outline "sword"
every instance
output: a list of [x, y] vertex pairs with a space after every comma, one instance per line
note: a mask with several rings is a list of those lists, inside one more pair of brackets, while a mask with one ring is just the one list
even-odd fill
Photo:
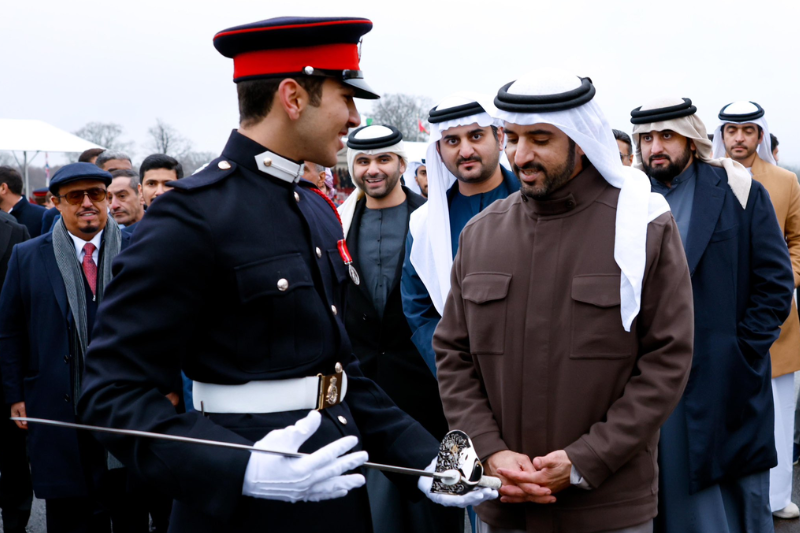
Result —
[[[83, 424], [57, 421], [47, 419], [26, 417], [9, 417], [14, 421], [19, 421], [66, 428], [154, 439], [180, 442], [278, 455], [293, 458], [299, 458], [309, 455], [304, 453], [288, 452], [264, 449], [246, 445], [217, 441], [135, 430], [110, 428]], [[430, 472], [423, 470], [375, 463], [365, 462], [363, 466], [385, 472], [433, 478], [444, 485], [466, 484], [473, 488], [477, 486], [498, 489], [501, 485], [499, 478], [488, 476], [481, 476], [477, 483], [464, 474], [458, 469], [452, 469], [439, 472]]]

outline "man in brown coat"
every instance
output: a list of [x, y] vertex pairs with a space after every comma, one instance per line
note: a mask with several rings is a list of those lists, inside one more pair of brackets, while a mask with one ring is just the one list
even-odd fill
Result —
[[589, 79], [552, 71], [539, 71], [502, 87], [495, 100], [508, 135], [506, 154], [523, 186], [520, 192], [494, 204], [465, 226], [452, 274], [452, 289], [434, 339], [441, 396], [449, 425], [469, 433], [490, 474], [502, 477], [501, 501], [486, 502], [477, 508], [482, 532], [651, 532], [657, 509], [658, 475], [656, 457], [659, 429], [681, 397], [692, 364], [693, 310], [689, 272], [676, 224], [663, 197], [652, 193], [642, 172], [622, 166], [611, 129], [593, 98], [595, 90]]
[[[740, 163], [749, 170], [753, 178], [766, 188], [778, 219], [779, 226], [787, 243], [793, 271], [795, 289], [800, 283], [800, 185], [795, 174], [776, 165], [764, 109], [755, 102], [739, 101], [726, 105], [719, 113], [720, 124], [715, 132], [714, 157], [728, 157]], [[775, 408], [775, 439], [779, 465], [770, 470], [770, 507], [775, 516], [781, 518], [800, 518], [800, 509], [791, 501], [792, 487], [792, 461], [795, 406], [794, 372], [800, 370], [800, 325], [796, 306], [792, 305], [790, 316], [781, 327], [780, 336], [770, 349], [770, 357], [772, 365], [772, 385]]]

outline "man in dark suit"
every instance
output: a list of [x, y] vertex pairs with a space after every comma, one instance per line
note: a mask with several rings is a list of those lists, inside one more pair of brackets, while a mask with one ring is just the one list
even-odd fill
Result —
[[[11, 407], [12, 416], [32, 416], [68, 422], [76, 422], [76, 401], [81, 389], [84, 360], [98, 307], [111, 276], [111, 262], [129, 240], [107, 214], [106, 186], [111, 182], [110, 174], [88, 163], [75, 163], [64, 167], [57, 172], [50, 184], [53, 200], [62, 216], [52, 232], [14, 247], [0, 300], [0, 348], [5, 400]], [[122, 500], [125, 479], [117, 471], [110, 474], [106, 464], [114, 463], [91, 434], [66, 429], [18, 423], [19, 428], [28, 430], [33, 483], [37, 497], [46, 500], [47, 532], [109, 531], [109, 513], [114, 521], [114, 531], [148, 531], [147, 511], [132, 512], [132, 503]]]
[[31, 238], [41, 235], [42, 219], [43, 215], [46, 211], [45, 207], [30, 203], [22, 193], [23, 181], [19, 172], [15, 169], [5, 166], [0, 166], [0, 210], [10, 214], [21, 224], [27, 227]]
[[668, 533], [703, 531], [746, 531], [750, 533], [773, 532], [773, 524], [769, 498], [769, 469], [777, 464], [774, 436], [774, 415], [769, 351], [790, 311], [795, 284], [788, 251], [767, 191], [740, 164], [728, 159], [711, 159], [711, 143], [690, 99], [683, 98], [661, 98], [631, 112], [638, 162], [650, 178], [653, 191], [665, 195], [676, 221], [686, 254], [692, 280], [695, 320], [695, 337], [692, 370], [682, 399], [663, 427], [659, 449], [660, 483], [657, 531]]
[[[7, 533], [24, 533], [30, 514], [33, 495], [26, 446], [26, 434], [13, 421], [8, 420], [4, 414], [0, 419], [0, 507], [2, 511], [3, 531]], [[8, 265], [14, 246], [31, 238], [26, 227], [18, 223], [14, 217], [0, 210], [0, 285], [5, 280]], [[2, 392], [2, 384], [0, 380], [0, 392]], [[0, 351], [0, 358], [4, 355]]]
[[[225, 30], [215, 35], [214, 46], [234, 61], [234, 79], [238, 84], [240, 121], [219, 158], [191, 177], [172, 182], [172, 190], [153, 202], [134, 233], [133, 245], [116, 259], [117, 274], [103, 303], [89, 355], [79, 412], [87, 423], [310, 453], [309, 457], [295, 458], [100, 433], [97, 437], [125, 464], [175, 497], [170, 525], [172, 532], [318, 531], [355, 533], [372, 531], [363, 475], [348, 472], [364, 464], [367, 449], [373, 461], [429, 469], [440, 444], [361, 372], [344, 327], [344, 300], [349, 278], [341, 228], [329, 199], [303, 177], [304, 160], [334, 166], [343, 134], [360, 123], [354, 97], [376, 97], [363, 79], [358, 64], [358, 42], [373, 25], [367, 19], [281, 17]], [[169, 386], [172, 372], [181, 368], [192, 381], [195, 411], [178, 415], [157, 390]], [[453, 497], [452, 505], [468, 505], [497, 494], [480, 491]], [[419, 496], [420, 479], [410, 475], [397, 482], [410, 493]]]
[[[400, 179], [408, 164], [401, 134], [394, 126], [370, 125], [355, 130], [349, 135], [347, 158], [350, 175], [358, 188], [339, 209], [347, 242], [359, 280], [348, 287], [345, 325], [365, 376], [374, 380], [400, 408], [424, 426], [435, 437], [441, 441], [448, 429], [438, 394], [438, 384], [411, 340], [411, 332], [404, 315], [400, 293], [400, 282], [410, 215], [426, 200], [402, 185]], [[367, 485], [375, 530], [385, 532], [456, 532], [464, 529], [464, 512], [458, 509], [447, 509], [427, 500], [412, 502], [403, 497], [391, 481], [378, 470], [367, 472]]]

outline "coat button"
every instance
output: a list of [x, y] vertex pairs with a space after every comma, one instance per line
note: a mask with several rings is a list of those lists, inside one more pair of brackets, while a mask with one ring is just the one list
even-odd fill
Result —
[[347, 420], [344, 416], [338, 416], [338, 418], [339, 422], [343, 425], [347, 425], [348, 421]]
[[366, 314], [362, 314], [362, 320], [367, 322], [368, 318]]
[[279, 279], [277, 283], [277, 287], [279, 291], [283, 292], [287, 290], [289, 288], [289, 284], [287, 280], [285, 279]]
[[316, 247], [315, 252], [318, 258], [321, 258], [322, 256], [322, 252], [320, 248], [318, 247]]
[[331, 308], [331, 310], [334, 316], [336, 316], [338, 313], [337, 309], [335, 305], [332, 305]]
[[64, 396], [64, 400], [65, 402], [69, 402], [70, 400], [70, 396], [69, 394], [65, 394]]
[[218, 164], [218, 168], [222, 170], [228, 170], [231, 168], [231, 164], [229, 162], [225, 161], [220, 161]]
[[294, 197], [297, 203], [298, 202], [299, 204], [300, 198], [300, 197], [298, 193], [296, 192], [294, 192]]
[[264, 166], [269, 167], [272, 165], [272, 161], [271, 158], [266, 157], [263, 161]]
[[69, 364], [70, 360], [70, 355], [68, 354], [64, 356], [64, 362], [67, 364]]

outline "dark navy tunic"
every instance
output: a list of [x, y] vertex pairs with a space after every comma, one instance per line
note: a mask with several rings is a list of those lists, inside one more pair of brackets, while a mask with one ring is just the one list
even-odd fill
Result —
[[[410, 231], [407, 237], [401, 284], [401, 291], [404, 312], [412, 332], [412, 340], [434, 376], [436, 376], [435, 355], [432, 345], [433, 334], [441, 318], [434, 306], [427, 289], [410, 261], [410, 255], [413, 244], [413, 238]], [[503, 181], [498, 187], [485, 193], [466, 197], [458, 191], [457, 181], [448, 191], [448, 197], [452, 253], [455, 258], [461, 231], [470, 219], [497, 200], [503, 199], [520, 189], [520, 182], [513, 173], [501, 166]]]
[[[418, 468], [428, 466], [439, 445], [419, 424], [398, 409], [380, 388], [362, 375], [343, 324], [345, 292], [350, 278], [336, 247], [343, 231], [332, 207], [305, 182], [284, 181], [259, 170], [256, 159], [268, 149], [234, 131], [221, 157], [197, 174], [175, 183], [173, 190], [155, 200], [136, 229], [131, 247], [114, 263], [116, 276], [101, 304], [94, 339], [88, 354], [80, 412], [87, 423], [252, 445], [271, 430], [288, 426], [307, 414], [307, 410], [269, 414], [178, 414], [157, 388], [178, 368], [193, 380], [221, 385], [332, 374], [336, 363], [341, 361], [350, 380], [345, 402], [322, 412], [322, 426], [300, 450], [310, 452], [345, 435], [357, 435], [372, 460]], [[249, 452], [106, 435], [99, 436], [116, 457], [176, 499], [170, 531], [369, 531], [371, 527], [365, 490], [352, 491], [347, 497], [326, 502], [289, 504], [241, 496]], [[410, 497], [421, 497], [414, 476], [396, 478]], [[279, 279], [288, 281], [287, 290], [279, 290]]]

